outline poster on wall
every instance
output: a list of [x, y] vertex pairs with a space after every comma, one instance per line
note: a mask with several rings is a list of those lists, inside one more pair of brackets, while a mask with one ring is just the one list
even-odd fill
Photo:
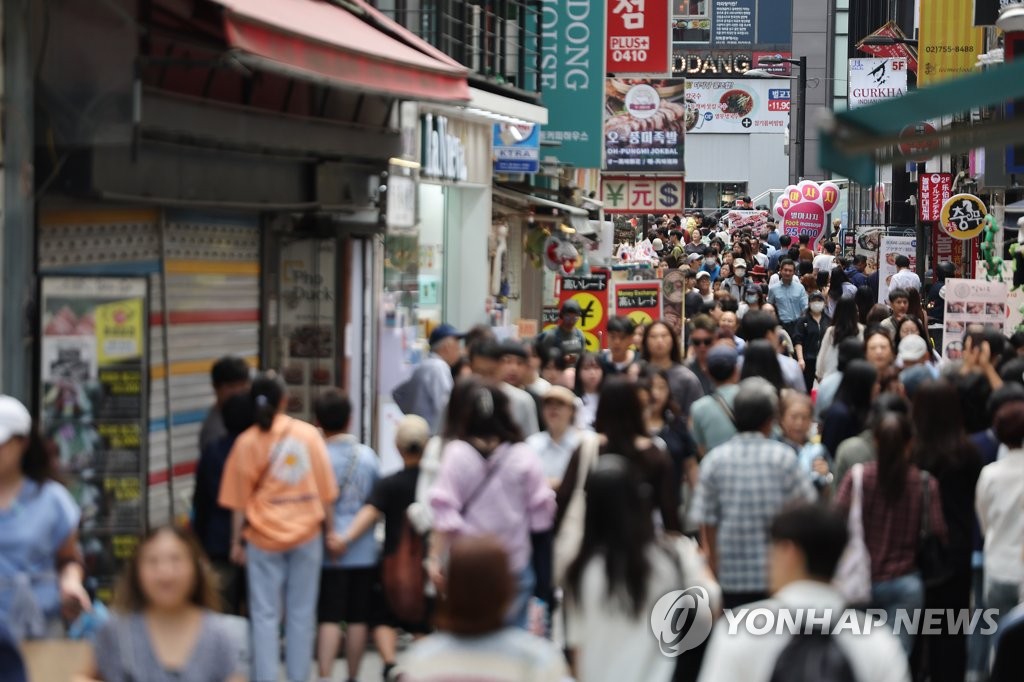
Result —
[[849, 108], [852, 109], [870, 105], [892, 98], [904, 96], [907, 91], [908, 58], [904, 57], [894, 57], [890, 58], [849, 58]]
[[568, 300], [575, 300], [579, 305], [582, 312], [576, 326], [583, 332], [588, 351], [596, 353], [607, 346], [606, 333], [609, 314], [609, 298], [611, 279], [610, 270], [603, 268], [592, 268], [589, 275], [558, 276], [556, 282], [559, 309]]
[[685, 182], [683, 178], [612, 176], [603, 175], [601, 182], [604, 212], [608, 214], [653, 213], [657, 214], [678, 213], [683, 210], [683, 200], [685, 188]]
[[549, 120], [542, 133], [542, 143], [556, 146], [551, 153], [563, 163], [580, 168], [600, 168], [602, 163], [602, 146], [598, 143], [602, 129], [602, 111], [605, 67], [604, 60], [605, 13], [603, 4], [576, 0], [544, 0], [540, 28], [544, 38], [539, 59], [540, 81], [543, 102], [549, 113]]
[[889, 284], [892, 277], [898, 270], [895, 261], [899, 255], [907, 256], [910, 261], [910, 270], [916, 270], [916, 247], [917, 241], [915, 237], [885, 235], [881, 237], [878, 261], [879, 278], [878, 303], [888, 304]]
[[663, 290], [663, 306], [662, 319], [680, 335], [681, 342], [685, 343], [683, 336], [685, 332], [683, 323], [684, 317], [684, 302], [686, 291], [685, 275], [680, 269], [667, 269], [664, 273], [662, 280]]
[[610, 170], [641, 172], [668, 172], [684, 170], [684, 145], [686, 118], [685, 95], [685, 81], [681, 79], [606, 79], [605, 84], [605, 112], [604, 129], [605, 169]]
[[333, 240], [301, 240], [286, 244], [281, 248], [279, 284], [280, 289], [279, 332], [281, 356], [281, 372], [288, 390], [288, 414], [308, 420], [312, 417], [312, 403], [322, 390], [335, 386], [336, 309], [335, 274], [335, 244]]
[[960, 360], [964, 349], [963, 341], [965, 333], [984, 330], [989, 327], [1003, 333], [1006, 323], [1007, 285], [1003, 282], [974, 279], [947, 279], [944, 291], [945, 306], [942, 351], [943, 358], [947, 360]]
[[759, 68], [781, 75], [790, 75], [790, 65], [786, 63], [763, 67], [757, 66], [758, 58], [766, 56], [792, 57], [793, 2], [766, 3], [762, 0], [674, 0], [672, 4], [673, 74], [702, 77], [724, 77], [741, 74], [750, 69]]
[[610, 0], [607, 4], [607, 34], [606, 71], [617, 75], [630, 74], [668, 74], [671, 67], [669, 12], [670, 2], [638, 0]]
[[537, 124], [522, 124], [496, 123], [493, 127], [493, 138], [492, 151], [494, 173], [537, 173], [540, 169], [540, 152], [541, 126]]
[[832, 182], [818, 183], [805, 179], [798, 184], [787, 187], [775, 203], [774, 211], [782, 220], [784, 233], [790, 235], [795, 242], [800, 236], [807, 235], [810, 239], [809, 247], [813, 250], [817, 249], [819, 239], [824, 232], [827, 217], [836, 207], [839, 201], [839, 188]]
[[762, 229], [767, 227], [769, 214], [767, 210], [744, 210], [730, 210], [726, 215], [730, 229], [738, 229], [742, 228], [754, 230], [755, 234]]
[[653, 321], [661, 319], [662, 313], [662, 280], [657, 280], [614, 282], [612, 300], [614, 301], [615, 315], [628, 317], [637, 326], [649, 324]]
[[41, 332], [40, 362], [41, 396], [40, 415], [42, 435], [54, 443], [68, 488], [82, 511], [80, 534], [89, 576], [97, 578], [99, 598], [109, 600], [114, 579], [127, 555], [123, 552], [102, 556], [103, 549], [126, 545], [143, 532], [146, 522], [144, 485], [147, 467], [147, 341], [148, 337], [147, 300], [148, 286], [145, 278], [89, 277], [44, 277], [41, 286]]
[[881, 240], [886, 231], [884, 227], [861, 227], [856, 230], [855, 255], [863, 255], [867, 260], [866, 272], [870, 274], [877, 270], [879, 266], [879, 258], [878, 258]]
[[686, 134], [730, 133], [735, 134], [766, 133], [784, 133], [789, 122], [791, 92], [789, 82], [781, 80], [690, 79], [685, 82]]

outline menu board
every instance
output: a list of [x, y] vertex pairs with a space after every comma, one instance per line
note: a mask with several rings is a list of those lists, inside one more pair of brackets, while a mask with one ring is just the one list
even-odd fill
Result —
[[131, 545], [146, 526], [145, 488], [146, 484], [147, 401], [146, 344], [148, 338], [147, 283], [143, 278], [92, 277], [45, 277], [41, 287], [41, 426], [43, 435], [55, 445], [61, 470], [71, 493], [82, 511], [80, 533], [88, 574], [98, 580], [100, 599], [109, 599], [112, 581], [130, 552], [110, 553], [112, 547]]
[[726, 133], [737, 134], [764, 133], [785, 133], [790, 117], [791, 92], [789, 82], [784, 80], [693, 79], [686, 82], [686, 134]]
[[288, 414], [308, 420], [312, 417], [312, 403], [322, 390], [336, 385], [335, 368], [336, 325], [335, 248], [334, 241], [305, 239], [284, 245], [280, 255], [280, 310], [281, 372], [288, 389]]
[[686, 119], [686, 108], [684, 102], [685, 81], [681, 79], [606, 79], [604, 135], [606, 169], [635, 172], [656, 171], [668, 172], [684, 170], [684, 142]]
[[942, 349], [943, 358], [947, 360], [957, 360], [962, 358], [964, 347], [963, 341], [965, 333], [983, 330], [987, 328], [1003, 332], [1007, 317], [1007, 286], [1004, 282], [963, 279], [948, 279], [943, 290], [945, 307]]

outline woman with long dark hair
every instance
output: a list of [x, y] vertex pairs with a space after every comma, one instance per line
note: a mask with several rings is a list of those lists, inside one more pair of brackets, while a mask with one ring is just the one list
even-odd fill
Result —
[[673, 398], [684, 414], [688, 417], [691, 404], [705, 394], [697, 376], [689, 369], [682, 364], [682, 347], [678, 336], [673, 328], [663, 321], [659, 320], [651, 323], [645, 330], [642, 347], [642, 358], [647, 365], [667, 372]]
[[[941, 537], [946, 533], [935, 479], [928, 481], [930, 493], [930, 508], [923, 510], [921, 493], [922, 473], [912, 461], [913, 431], [910, 419], [904, 414], [892, 412], [880, 417], [872, 430], [877, 452], [877, 461], [854, 465], [840, 484], [836, 500], [838, 508], [848, 514], [853, 500], [853, 492], [860, 477], [862, 522], [865, 542], [870, 558], [872, 590], [872, 606], [887, 611], [886, 623], [894, 623], [898, 609], [919, 610], [925, 605], [923, 581], [916, 566], [922, 513], [929, 513], [931, 530]], [[904, 628], [898, 636], [908, 657], [913, 647], [913, 636]]]
[[770, 341], [759, 339], [747, 343], [744, 350], [741, 380], [755, 376], [762, 377], [779, 390], [786, 386], [778, 358], [778, 353]]
[[506, 394], [497, 387], [470, 378], [457, 388], [463, 393], [458, 411], [449, 413], [449, 442], [445, 445], [439, 473], [429, 496], [433, 514], [429, 569], [433, 582], [443, 588], [443, 570], [450, 544], [458, 536], [494, 535], [508, 553], [511, 569], [516, 579], [516, 594], [508, 614], [507, 623], [526, 628], [529, 602], [537, 577], [531, 564], [531, 534], [550, 530], [555, 510], [554, 494], [546, 479], [538, 456], [524, 443], [520, 429], [512, 419]]
[[835, 457], [839, 444], [846, 439], [856, 436], [864, 429], [872, 400], [876, 394], [878, 373], [874, 366], [864, 360], [853, 360], [847, 366], [833, 402], [824, 415], [822, 437], [822, 441], [831, 456]]
[[696, 483], [697, 462], [696, 457], [696, 447], [678, 407], [672, 400], [667, 374], [663, 371], [649, 370], [639, 378], [637, 385], [641, 392], [641, 397], [646, 407], [644, 413], [648, 434], [661, 440], [673, 462], [674, 478], [677, 483], [682, 483], [687, 473], [693, 476], [693, 483]]
[[574, 392], [581, 402], [577, 410], [575, 424], [577, 428], [586, 429], [592, 429], [598, 406], [601, 386], [604, 379], [604, 371], [600, 357], [596, 354], [585, 350], [578, 359], [576, 366]]
[[193, 682], [242, 682], [245, 678], [238, 669], [238, 656], [241, 646], [213, 615], [219, 608], [216, 577], [193, 536], [178, 527], [163, 526], [153, 530], [142, 540], [127, 567], [117, 592], [117, 615], [103, 626], [94, 643], [94, 656], [81, 680], [103, 680], [107, 682], [178, 679]]
[[856, 304], [852, 298], [844, 297], [837, 302], [834, 308], [834, 315], [830, 326], [823, 334], [815, 368], [815, 377], [819, 382], [827, 375], [838, 370], [838, 348], [840, 343], [847, 338], [861, 338], [864, 332], [864, 325], [860, 324]]
[[340, 493], [322, 434], [314, 426], [286, 415], [287, 397], [285, 386], [276, 373], [268, 372], [256, 377], [250, 391], [256, 423], [237, 437], [224, 468], [218, 504], [233, 511], [231, 561], [246, 567], [249, 612], [252, 625], [253, 679], [270, 680], [278, 679], [281, 620], [285, 620], [286, 668], [289, 680], [308, 679], [313, 647], [315, 617], [325, 543], [329, 552], [341, 551], [333, 543], [333, 503]]
[[[677, 661], [660, 654], [658, 640], [648, 631], [650, 615], [657, 601], [666, 593], [694, 585], [705, 586], [717, 601], [716, 587], [689, 544], [677, 545], [657, 536], [648, 510], [651, 488], [635, 479], [630, 461], [617, 455], [604, 455], [587, 479], [584, 531], [579, 554], [569, 567], [566, 580], [567, 641], [573, 653], [577, 678], [591, 682], [615, 682], [628, 679], [649, 682], [667, 682], [673, 678]], [[695, 615], [711, 618], [710, 610]]]
[[[923, 470], [928, 472], [938, 481], [943, 516], [949, 534], [946, 561], [951, 575], [945, 581], [926, 590], [925, 608], [948, 609], [966, 609], [970, 607], [971, 577], [971, 560], [975, 522], [974, 506], [976, 487], [982, 464], [980, 456], [965, 432], [957, 389], [947, 380], [924, 382], [914, 394], [912, 416], [917, 436], [913, 450], [914, 462]], [[930, 671], [933, 680], [963, 680], [966, 668], [966, 634], [944, 633], [928, 638], [927, 660], [922, 663]]]

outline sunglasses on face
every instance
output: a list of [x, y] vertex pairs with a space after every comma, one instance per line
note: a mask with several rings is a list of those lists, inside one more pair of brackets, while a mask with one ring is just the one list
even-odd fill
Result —
[[696, 346], [708, 346], [712, 345], [712, 339], [691, 339], [691, 345]]

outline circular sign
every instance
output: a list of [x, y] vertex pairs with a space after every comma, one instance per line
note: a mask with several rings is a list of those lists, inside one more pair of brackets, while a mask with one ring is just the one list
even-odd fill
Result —
[[983, 229], [983, 221], [987, 211], [985, 204], [976, 196], [969, 194], [957, 194], [952, 196], [943, 204], [940, 214], [940, 227], [951, 237], [962, 240], [972, 239], [980, 234]]
[[668, 302], [675, 303], [679, 303], [683, 302], [685, 295], [685, 277], [682, 271], [676, 269], [667, 271], [663, 278], [663, 294]]
[[592, 330], [598, 327], [604, 318], [604, 310], [603, 306], [598, 298], [592, 294], [580, 292], [572, 295], [569, 300], [574, 300], [580, 307], [582, 313], [577, 323], [577, 327], [583, 330], [584, 332]]
[[591, 353], [599, 353], [601, 350], [601, 343], [597, 336], [590, 332], [586, 331], [583, 334], [587, 351]]
[[917, 140], [913, 138], [936, 133], [936, 129], [931, 124], [923, 122], [906, 126], [900, 133], [899, 137], [906, 141], [899, 143], [899, 151], [908, 160], [920, 163], [924, 162], [936, 155], [940, 146], [938, 140]]
[[629, 313], [627, 316], [637, 327], [649, 325], [654, 320], [647, 312], [636, 310]]
[[652, 86], [645, 84], [633, 86], [626, 95], [625, 100], [625, 105], [629, 114], [635, 118], [642, 119], [646, 119], [653, 116], [658, 112], [660, 104], [660, 97], [657, 92]]

